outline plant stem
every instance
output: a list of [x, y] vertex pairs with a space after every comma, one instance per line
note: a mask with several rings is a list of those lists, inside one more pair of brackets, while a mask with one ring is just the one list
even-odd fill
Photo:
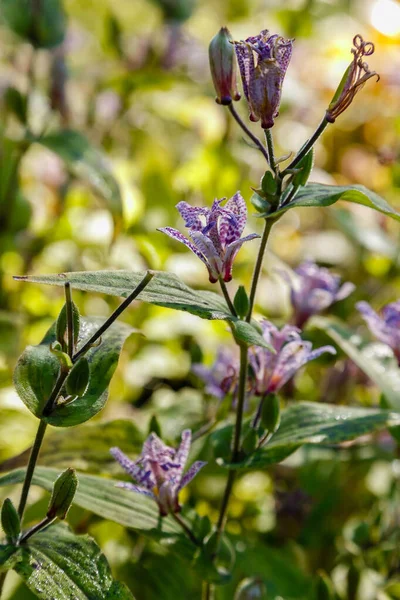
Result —
[[175, 520], [182, 528], [185, 532], [192, 543], [199, 547], [201, 544], [197, 538], [196, 538], [191, 530], [188, 526], [177, 513], [172, 513], [172, 515]]
[[233, 117], [239, 125], [248, 136], [262, 153], [269, 165], [270, 163], [270, 159], [267, 151], [262, 143], [251, 131], [242, 120], [238, 113], [236, 111], [232, 103], [228, 104], [228, 108], [231, 113]]
[[68, 375], [69, 371], [65, 370], [61, 370], [59, 374], [58, 378], [50, 395], [44, 407], [42, 412], [43, 416], [49, 416], [54, 408], [54, 404], [58, 397], [61, 391], [63, 385]]
[[247, 323], [251, 321], [252, 313], [253, 311], [256, 293], [263, 262], [265, 250], [271, 229], [274, 223], [274, 221], [270, 219], [266, 219], [264, 229], [262, 236], [259, 250], [256, 262], [254, 269], [250, 293], [249, 300], [249, 310], [246, 319]]
[[22, 523], [23, 516], [31, 483], [34, 471], [43, 439], [47, 426], [48, 425], [44, 421], [40, 421], [39, 425], [29, 459], [22, 490], [18, 510], [18, 514]]
[[66, 282], [64, 287], [65, 293], [66, 306], [67, 328], [67, 353], [71, 358], [73, 354], [74, 344], [74, 335], [73, 314], [73, 310], [71, 290], [71, 286], [70, 282]]
[[301, 148], [290, 164], [288, 165], [282, 173], [282, 178], [286, 175], [288, 170], [295, 168], [304, 157], [311, 149], [314, 145], [317, 140], [323, 132], [329, 123], [328, 122], [325, 117], [324, 117], [319, 125], [315, 131], [309, 139]]
[[144, 289], [155, 275], [155, 273], [151, 271], [147, 271], [146, 275], [133, 291], [120, 305], [104, 323], [72, 358], [73, 364], [92, 347], [92, 346], [112, 324], [130, 304]]
[[56, 520], [56, 517], [51, 517], [51, 518], [46, 516], [44, 519], [28, 530], [21, 538], [19, 544], [21, 544], [27, 541], [31, 536], [40, 531], [49, 525]]
[[222, 278], [223, 277], [219, 277], [219, 280], [222, 292], [229, 308], [231, 313], [236, 317], [237, 317], [237, 313], [232, 302], [226, 285]]
[[270, 129], [265, 129], [265, 135], [268, 151], [269, 159], [269, 163], [271, 168], [276, 175], [278, 169], [277, 167], [274, 150], [274, 146], [273, 142], [272, 133]]
[[212, 584], [208, 582], [204, 582], [203, 590], [202, 595], [202, 600], [213, 600], [214, 596], [213, 592], [213, 588]]

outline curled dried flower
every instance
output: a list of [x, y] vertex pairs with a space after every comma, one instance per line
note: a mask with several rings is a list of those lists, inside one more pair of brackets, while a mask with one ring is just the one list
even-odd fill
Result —
[[346, 70], [331, 102], [326, 112], [326, 119], [329, 123], [333, 123], [339, 115], [349, 107], [357, 93], [369, 79], [376, 76], [378, 82], [380, 77], [375, 71], [370, 71], [367, 63], [363, 61], [363, 57], [372, 55], [375, 49], [374, 44], [363, 40], [362, 36], [358, 34], [354, 37], [353, 42], [354, 47], [351, 51], [353, 54], [353, 60]]

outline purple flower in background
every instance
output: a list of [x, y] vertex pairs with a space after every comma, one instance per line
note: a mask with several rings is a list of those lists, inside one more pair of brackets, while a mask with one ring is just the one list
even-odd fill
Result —
[[286, 324], [281, 330], [265, 319], [261, 324], [264, 338], [275, 350], [276, 354], [265, 348], [259, 347], [251, 347], [249, 354], [249, 361], [253, 374], [253, 394], [263, 396], [271, 393], [275, 393], [285, 385], [302, 366], [326, 352], [337, 354], [333, 346], [324, 346], [313, 351], [311, 342], [302, 340], [300, 336], [300, 330], [296, 327]]
[[221, 276], [226, 283], [232, 279], [232, 266], [237, 253], [244, 242], [251, 240], [260, 236], [254, 233], [241, 238], [242, 233], [245, 227], [247, 218], [247, 210], [245, 202], [238, 191], [222, 208], [221, 204], [223, 200], [215, 200], [211, 209], [203, 207], [193, 207], [186, 202], [181, 201], [176, 206], [185, 222], [185, 226], [189, 229], [189, 234], [191, 241], [176, 229], [168, 227], [158, 229], [185, 245], [204, 262], [208, 270], [210, 282], [215, 283]]
[[295, 271], [297, 276], [294, 280], [285, 272], [281, 272], [282, 276], [287, 280], [291, 287], [291, 302], [294, 313], [294, 323], [297, 327], [302, 328], [306, 322], [312, 315], [317, 314], [325, 310], [334, 303], [347, 297], [355, 288], [354, 284], [348, 282], [341, 285], [341, 278], [337, 275], [331, 273], [328, 269], [319, 267], [314, 263], [310, 261], [306, 261], [299, 266]]
[[239, 359], [227, 348], [221, 347], [218, 351], [214, 364], [210, 368], [200, 363], [193, 364], [192, 371], [203, 380], [205, 384], [205, 392], [219, 399], [223, 399], [228, 394], [235, 391], [237, 384], [239, 369]]
[[139, 485], [123, 482], [117, 483], [118, 487], [125, 488], [145, 495], [155, 500], [159, 507], [161, 516], [165, 516], [170, 512], [178, 512], [181, 508], [178, 501], [179, 491], [188, 484], [206, 463], [199, 461], [195, 462], [184, 475], [183, 472], [189, 453], [191, 441], [191, 430], [183, 430], [180, 447], [176, 450], [166, 445], [162, 441], [155, 433], [151, 433], [144, 443], [141, 455], [136, 461], [132, 461], [117, 447], [111, 448], [110, 452], [122, 467]]
[[[274, 125], [274, 120], [278, 115], [283, 81], [291, 58], [293, 47], [293, 40], [286, 40], [276, 34], [270, 36], [268, 30], [264, 30], [257, 36], [249, 37], [244, 41], [234, 42], [245, 95], [249, 104], [250, 120], [255, 121], [261, 120], [261, 126], [268, 129]], [[254, 54], [257, 58], [256, 65]]]
[[355, 305], [362, 315], [370, 330], [377, 339], [391, 347], [400, 365], [400, 301], [387, 304], [382, 310], [380, 316], [375, 312], [367, 302], [363, 301]]

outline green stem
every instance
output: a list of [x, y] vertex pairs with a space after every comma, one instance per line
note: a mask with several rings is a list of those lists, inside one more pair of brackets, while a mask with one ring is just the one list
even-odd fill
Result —
[[329, 123], [328, 122], [325, 117], [324, 117], [319, 125], [313, 134], [309, 139], [302, 147], [289, 165], [285, 169], [282, 173], [282, 178], [286, 175], [288, 171], [296, 167], [299, 163], [306, 155], [310, 151]]
[[22, 490], [18, 509], [18, 513], [21, 521], [22, 522], [23, 517], [28, 495], [31, 484], [34, 471], [43, 439], [47, 426], [48, 425], [44, 421], [40, 421], [39, 425], [29, 459]]
[[214, 596], [213, 591], [213, 587], [211, 583], [209, 582], [204, 582], [203, 590], [202, 595], [202, 600], [213, 600]]
[[269, 163], [271, 168], [276, 175], [277, 172], [277, 167], [275, 155], [274, 150], [274, 146], [273, 142], [272, 133], [270, 129], [265, 129], [265, 135], [268, 151], [269, 159]]
[[239, 125], [248, 136], [262, 153], [268, 164], [270, 164], [270, 160], [267, 151], [262, 143], [251, 131], [242, 120], [238, 113], [236, 111], [232, 103], [228, 105], [228, 108], [231, 113], [233, 117]]
[[236, 317], [238, 316], [230, 297], [229, 294], [227, 287], [224, 281], [220, 275], [219, 280], [220, 284], [223, 294], [231, 313]]
[[25, 542], [32, 536], [46, 527], [56, 520], [56, 517], [51, 517], [51, 518], [46, 516], [44, 519], [28, 530], [21, 538], [19, 544], [21, 544]]
[[70, 357], [74, 356], [73, 355], [74, 343], [74, 335], [73, 314], [73, 310], [71, 290], [71, 286], [70, 282], [66, 282], [64, 287], [65, 293], [66, 306], [67, 328], [67, 352]]
[[177, 513], [172, 513], [172, 515], [176, 522], [179, 524], [193, 544], [199, 547], [201, 546], [201, 542], [197, 539], [189, 527]]
[[72, 362], [75, 363], [80, 357], [86, 353], [101, 336], [112, 324], [130, 304], [144, 289], [155, 275], [155, 273], [148, 270], [145, 276], [133, 291], [120, 305], [104, 323], [72, 358]]
[[270, 219], [266, 219], [264, 229], [262, 236], [259, 250], [256, 262], [254, 269], [250, 293], [249, 298], [249, 310], [246, 319], [247, 323], [251, 321], [252, 314], [254, 306], [255, 298], [263, 261], [264, 257], [265, 250], [268, 240], [271, 229], [273, 225], [274, 221]]
[[69, 371], [67, 370], [61, 370], [59, 374], [58, 378], [50, 395], [44, 407], [42, 412], [43, 416], [48, 416], [53, 412], [54, 404], [58, 398], [61, 391], [63, 385], [68, 375]]

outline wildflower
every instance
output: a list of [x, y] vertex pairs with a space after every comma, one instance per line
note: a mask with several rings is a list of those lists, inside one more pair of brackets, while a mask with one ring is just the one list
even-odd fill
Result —
[[[234, 42], [237, 57], [243, 85], [244, 92], [248, 102], [250, 111], [250, 120], [255, 121], [261, 120], [261, 126], [266, 129], [273, 126], [274, 120], [278, 115], [283, 81], [291, 58], [293, 46], [293, 40], [283, 38], [276, 34], [270, 36], [268, 30], [264, 30], [257, 36], [249, 37], [244, 41]], [[255, 53], [257, 57], [257, 64], [255, 64]]]
[[232, 38], [230, 32], [226, 27], [222, 27], [218, 33], [211, 41], [209, 48], [209, 56], [211, 73], [215, 89], [217, 93], [216, 102], [223, 105], [229, 105], [234, 100], [240, 100], [240, 95], [237, 90], [236, 77], [236, 63], [234, 55], [234, 50], [231, 42]]
[[375, 312], [367, 302], [363, 301], [355, 305], [362, 315], [370, 330], [377, 339], [391, 347], [400, 365], [400, 301], [387, 304], [382, 310], [380, 316]]
[[203, 261], [208, 270], [210, 282], [215, 283], [221, 276], [225, 282], [231, 281], [233, 262], [237, 253], [244, 242], [251, 240], [260, 236], [254, 233], [241, 238], [247, 219], [246, 203], [238, 191], [222, 208], [221, 203], [224, 199], [214, 201], [212, 208], [194, 207], [185, 202], [179, 202], [176, 206], [185, 222], [185, 226], [189, 229], [189, 234], [191, 241], [176, 229], [170, 227], [160, 228], [159, 231], [163, 232], [184, 244]]
[[311, 261], [306, 261], [299, 266], [295, 271], [296, 277], [294, 281], [287, 273], [282, 272], [282, 276], [287, 280], [291, 287], [291, 292], [290, 296], [294, 314], [294, 324], [301, 329], [307, 321], [312, 315], [317, 314], [325, 310], [334, 303], [345, 298], [354, 291], [355, 287], [353, 283], [347, 282], [341, 285], [341, 280], [339, 276], [331, 273], [328, 269], [319, 267]]
[[239, 361], [228, 348], [221, 347], [218, 351], [214, 364], [209, 368], [199, 363], [194, 364], [192, 368], [193, 372], [204, 381], [206, 393], [219, 399], [222, 399], [231, 392], [235, 391], [237, 384], [239, 369]]
[[180, 447], [176, 450], [166, 445], [162, 441], [155, 433], [151, 433], [144, 443], [141, 455], [136, 461], [132, 461], [117, 447], [111, 448], [110, 453], [130, 476], [139, 483], [139, 485], [122, 482], [118, 483], [118, 487], [122, 487], [147, 496], [155, 500], [159, 507], [161, 516], [166, 516], [169, 512], [178, 513], [181, 508], [178, 501], [179, 491], [188, 484], [206, 463], [199, 461], [195, 462], [184, 475], [183, 471], [188, 457], [191, 441], [191, 430], [183, 430]]
[[313, 351], [311, 342], [301, 340], [300, 331], [297, 327], [286, 325], [280, 330], [266, 319], [261, 324], [264, 338], [275, 350], [276, 354], [265, 348], [257, 347], [251, 347], [249, 354], [249, 361], [253, 374], [253, 394], [260, 396], [275, 393], [281, 389], [302, 366], [326, 352], [337, 354], [333, 346], [323, 346]]
[[329, 123], [333, 123], [336, 119], [352, 102], [357, 93], [363, 86], [368, 79], [376, 76], [378, 82], [380, 77], [375, 71], [370, 71], [367, 63], [363, 61], [364, 56], [371, 56], [374, 52], [374, 44], [371, 42], [365, 42], [360, 35], [356, 35], [353, 40], [354, 48], [350, 49], [353, 55], [353, 60], [348, 67], [345, 72], [333, 98], [326, 112], [326, 119]]

